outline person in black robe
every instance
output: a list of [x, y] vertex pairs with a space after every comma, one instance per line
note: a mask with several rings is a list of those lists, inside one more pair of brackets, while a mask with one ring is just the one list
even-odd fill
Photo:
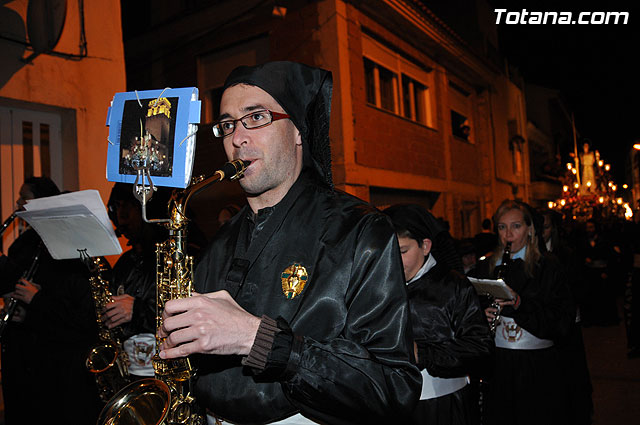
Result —
[[[106, 326], [121, 338], [121, 343], [129, 359], [128, 373], [132, 379], [155, 376], [151, 358], [155, 352], [156, 312], [156, 244], [166, 239], [169, 233], [163, 226], [144, 222], [140, 202], [134, 197], [132, 184], [116, 183], [113, 187], [107, 204], [108, 214], [116, 229], [116, 233], [125, 237], [130, 248], [119, 257], [113, 268], [111, 288], [113, 302], [108, 303], [102, 316]], [[166, 188], [159, 188], [145, 208], [149, 219], [165, 218], [169, 194]]]
[[412, 361], [413, 350], [409, 324], [409, 309], [396, 236], [388, 218], [363, 201], [332, 188], [328, 131], [331, 93], [331, 73], [292, 62], [272, 62], [257, 66], [236, 68], [227, 79], [221, 101], [220, 120], [213, 126], [214, 134], [222, 139], [228, 158], [252, 161], [240, 181], [249, 203], [222, 228], [204, 254], [195, 272], [196, 297], [166, 302], [161, 336], [169, 335], [159, 352], [164, 359], [199, 353], [195, 398], [213, 416], [237, 423], [329, 423], [333, 424], [403, 422], [412, 410], [420, 392], [420, 373]]
[[[47, 271], [37, 280], [41, 287], [27, 306], [24, 327], [35, 334], [36, 343], [31, 349], [29, 360], [34, 373], [33, 380], [27, 384], [31, 391], [23, 395], [29, 406], [27, 412], [34, 417], [33, 424], [65, 423], [87, 424], [95, 423], [102, 405], [98, 395], [95, 377], [87, 370], [86, 361], [90, 349], [95, 345], [98, 331], [94, 306], [89, 284], [89, 276], [86, 266], [79, 260], [53, 260]], [[61, 411], [61, 406], [68, 406], [71, 399], [74, 407]], [[21, 416], [21, 423], [25, 423], [25, 417]]]
[[463, 272], [466, 276], [475, 268], [478, 260], [475, 247], [473, 244], [472, 239], [468, 238], [459, 241], [457, 246], [457, 250], [460, 256], [463, 266]]
[[[57, 261], [52, 258], [35, 230], [29, 227], [11, 245], [6, 256], [0, 257], [0, 283], [3, 293], [12, 290], [5, 299], [12, 297], [19, 301], [18, 307], [2, 336], [2, 380], [6, 424], [83, 423], [93, 423], [97, 418], [100, 406], [94, 378], [85, 367], [86, 355], [96, 339], [97, 327], [86, 267], [78, 260]], [[54, 182], [44, 177], [32, 177], [25, 180], [17, 204], [20, 211], [28, 200], [56, 195], [60, 192]], [[74, 407], [61, 412], [61, 406], [68, 406], [71, 401]]]
[[[539, 250], [541, 221], [534, 222], [534, 211], [522, 202], [506, 200], [498, 208], [493, 219], [499, 238], [499, 246], [492, 257], [479, 263], [475, 275], [484, 278], [495, 278], [494, 274], [502, 263], [502, 258], [506, 243], [511, 242], [511, 252], [504, 279], [512, 295], [511, 299], [496, 299], [501, 309], [495, 333], [496, 350], [493, 371], [485, 381], [483, 392], [483, 423], [507, 423], [516, 425], [553, 424], [565, 424], [568, 409], [562, 397], [564, 383], [556, 342], [566, 338], [575, 320], [575, 309], [564, 272], [556, 258], [550, 254]], [[485, 307], [486, 320], [493, 321], [498, 313], [495, 307]]]
[[[580, 312], [577, 307], [576, 318], [571, 325], [567, 336], [556, 341], [556, 345], [560, 358], [564, 377], [566, 381], [564, 388], [564, 402], [567, 408], [567, 425], [588, 425], [592, 423], [593, 407], [592, 395], [593, 389], [587, 362], [582, 332]], [[544, 219], [542, 235], [548, 252], [556, 256], [565, 270], [565, 276], [575, 302], [579, 299], [582, 289], [581, 269], [577, 254], [573, 248], [561, 234], [561, 217], [559, 213], [548, 209], [540, 212]]]
[[473, 237], [473, 243], [476, 249], [476, 254], [477, 258], [485, 257], [492, 255], [494, 250], [498, 243], [498, 235], [491, 230], [492, 225], [490, 219], [486, 218], [482, 222], [482, 231]]
[[616, 292], [611, 279], [611, 270], [615, 252], [610, 239], [611, 235], [602, 231], [600, 223], [592, 218], [585, 223], [585, 235], [578, 247], [578, 253], [583, 262], [584, 285], [586, 294], [581, 298], [583, 302], [580, 308], [583, 326], [609, 326], [618, 324], [619, 320], [617, 308]]
[[444, 262], [437, 260], [431, 253], [435, 247], [432, 239], [434, 233], [430, 213], [419, 205], [393, 205], [384, 211], [391, 219], [398, 237], [408, 289], [417, 365], [421, 369], [423, 377], [423, 387], [420, 401], [414, 410], [412, 424], [443, 424], [458, 425], [479, 424], [480, 416], [477, 393], [470, 384], [469, 374], [481, 374], [489, 365], [494, 347], [494, 343], [476, 292], [467, 279]]

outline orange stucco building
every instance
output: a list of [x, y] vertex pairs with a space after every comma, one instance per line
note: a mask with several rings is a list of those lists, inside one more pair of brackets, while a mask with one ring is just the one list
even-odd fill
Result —
[[[25, 177], [45, 175], [51, 177], [62, 190], [98, 189], [106, 203], [112, 184], [105, 179], [108, 128], [105, 126], [107, 109], [115, 93], [126, 89], [125, 71], [119, 0], [107, 0], [96, 2], [42, 2], [8, 1], [0, 9], [0, 20], [3, 30], [0, 39], [0, 138], [1, 208], [3, 220], [14, 210], [19, 189]], [[13, 236], [10, 230], [4, 237], [5, 247]]]

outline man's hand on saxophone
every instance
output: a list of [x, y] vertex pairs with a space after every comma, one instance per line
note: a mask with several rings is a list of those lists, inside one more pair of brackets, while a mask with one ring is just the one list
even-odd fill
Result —
[[163, 325], [159, 332], [160, 337], [167, 337], [160, 347], [160, 357], [164, 359], [182, 357], [195, 353], [226, 355], [234, 354], [243, 355], [248, 355], [255, 339], [261, 319], [248, 313], [237, 304], [225, 290], [204, 294], [196, 294], [192, 297], [167, 301], [163, 315]]
[[105, 324], [109, 329], [113, 329], [115, 327], [131, 321], [133, 316], [134, 303], [135, 299], [132, 295], [124, 294], [122, 295], [117, 295], [112, 297], [112, 301], [106, 305], [103, 311], [103, 319]]

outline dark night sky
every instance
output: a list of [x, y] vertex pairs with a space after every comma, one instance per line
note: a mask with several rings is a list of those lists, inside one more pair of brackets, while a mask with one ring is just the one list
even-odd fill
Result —
[[571, 11], [575, 13], [603, 11], [630, 12], [628, 25], [498, 25], [500, 48], [509, 61], [517, 66], [527, 81], [561, 90], [575, 114], [576, 126], [580, 136], [590, 139], [605, 161], [612, 163], [615, 180], [621, 184], [624, 179], [624, 161], [634, 140], [640, 139], [638, 96], [640, 92], [639, 51], [638, 23], [640, 18], [640, 8], [633, 3], [614, 0], [605, 2], [571, 1], [496, 0], [491, 2], [494, 8], [504, 8], [508, 11], [520, 11], [524, 8], [530, 11]]

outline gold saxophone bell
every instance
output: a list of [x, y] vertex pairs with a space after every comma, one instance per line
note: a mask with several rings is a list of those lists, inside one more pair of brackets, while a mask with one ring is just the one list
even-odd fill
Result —
[[115, 424], [124, 425], [159, 425], [163, 423], [167, 417], [170, 407], [171, 393], [168, 385], [161, 380], [151, 378], [147, 378], [135, 382], [125, 387], [114, 396], [115, 402], [109, 403], [102, 411], [97, 422], [99, 424], [111, 425]]

